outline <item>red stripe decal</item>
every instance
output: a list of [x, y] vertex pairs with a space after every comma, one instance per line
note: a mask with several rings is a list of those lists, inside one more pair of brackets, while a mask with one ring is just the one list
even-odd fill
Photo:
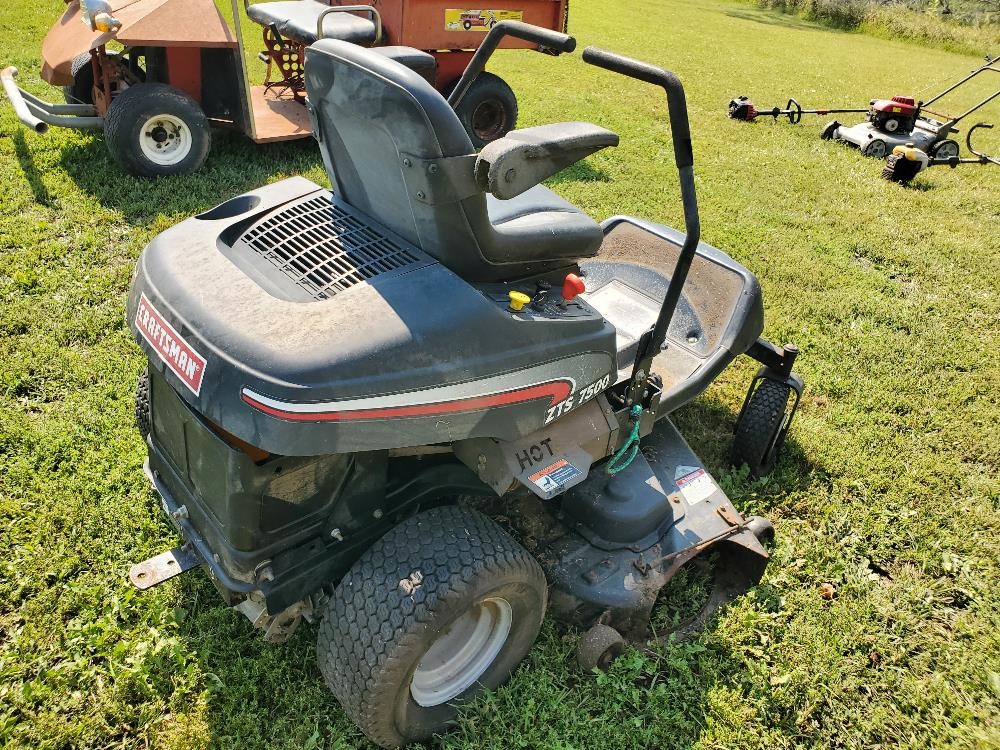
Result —
[[322, 412], [297, 412], [280, 409], [261, 403], [244, 392], [241, 398], [249, 405], [269, 415], [291, 421], [342, 421], [430, 416], [453, 413], [475, 411], [498, 406], [504, 406], [548, 398], [550, 406], [560, 402], [570, 395], [572, 386], [568, 380], [558, 380], [491, 395], [478, 396], [443, 402], [392, 407]]

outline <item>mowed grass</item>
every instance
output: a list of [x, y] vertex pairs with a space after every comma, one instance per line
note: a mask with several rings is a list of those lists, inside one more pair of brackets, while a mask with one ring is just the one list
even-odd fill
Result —
[[[771, 479], [753, 482], [724, 463], [732, 423], [754, 366], [742, 361], [676, 419], [741, 509], [773, 518], [778, 532], [765, 579], [692, 641], [628, 652], [607, 675], [581, 675], [572, 663], [575, 632], [552, 621], [509, 685], [467, 707], [457, 728], [428, 746], [447, 748], [569, 748], [1000, 747], [1000, 604], [998, 598], [1000, 227], [1000, 170], [975, 167], [930, 170], [910, 190], [878, 180], [879, 164], [817, 138], [819, 117], [799, 125], [731, 122], [724, 115], [729, 96], [746, 92], [768, 107], [794, 95], [806, 106], [865, 104], [870, 97], [907, 93], [978, 64], [971, 58], [830, 30], [732, 3], [675, 0], [620, 4], [573, 0], [571, 30], [583, 44], [598, 44], [677, 70], [688, 90], [704, 237], [756, 272], [766, 294], [766, 336], [802, 347], [798, 368], [809, 385], [784, 458]], [[296, 173], [326, 181], [314, 143], [261, 147], [219, 131], [206, 170], [195, 176], [151, 182], [128, 177], [110, 163], [100, 136], [54, 129], [44, 138], [23, 131], [4, 101], [0, 121], [0, 744], [12, 748], [349, 748], [366, 744], [327, 693], [314, 662], [314, 630], [305, 626], [287, 645], [267, 646], [242, 616], [224, 609], [206, 577], [195, 573], [138, 595], [124, 578], [130, 564], [177, 544], [140, 470], [145, 451], [133, 426], [131, 393], [144, 360], [124, 325], [123, 308], [133, 265], [144, 244], [161, 229], [243, 190]], [[598, 218], [624, 212], [678, 226], [681, 217], [662, 92], [583, 65], [580, 58], [501, 53], [493, 66], [519, 92], [522, 125], [580, 118], [620, 132], [623, 143], [552, 179], [553, 188]], [[22, 85], [53, 100], [58, 96], [38, 80], [40, 39], [64, 6], [57, 0], [11, 0], [0, 7], [2, 62], [20, 67]], [[673, 590], [664, 608], [698, 599]], [[981, 143], [1000, 153], [995, 130]]]

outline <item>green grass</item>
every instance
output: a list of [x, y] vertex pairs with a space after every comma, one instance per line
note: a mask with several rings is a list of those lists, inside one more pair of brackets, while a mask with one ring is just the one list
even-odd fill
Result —
[[[1000, 411], [997, 394], [1000, 381], [1000, 170], [976, 167], [930, 170], [911, 190], [877, 180], [880, 165], [816, 136], [822, 122], [740, 124], [724, 118], [729, 96], [747, 92], [765, 106], [794, 95], [805, 105], [845, 105], [915, 89], [976, 66], [977, 59], [833, 30], [741, 5], [701, 0], [658, 0], [624, 5], [574, 0], [570, 28], [583, 44], [597, 44], [676, 69], [688, 88], [704, 237], [756, 272], [765, 292], [768, 337], [799, 343], [807, 392], [785, 457], [771, 480], [751, 481], [724, 465], [729, 429], [754, 366], [742, 362], [678, 416], [679, 425], [742, 510], [774, 518], [778, 536], [764, 581], [694, 639], [656, 652], [631, 651], [605, 676], [581, 675], [571, 665], [575, 632], [551, 621], [512, 683], [464, 710], [459, 727], [431, 745], [447, 748], [856, 748], [1000, 748], [1000, 546]], [[132, 388], [143, 361], [123, 322], [124, 301], [136, 256], [156, 232], [237, 192], [295, 173], [326, 180], [312, 142], [257, 148], [239, 136], [220, 134], [206, 169], [197, 176], [149, 182], [128, 177], [110, 164], [101, 137], [55, 129], [43, 138], [22, 130], [5, 103], [0, 114], [0, 714], [0, 748], [348, 748], [365, 744], [326, 692], [313, 659], [313, 629], [305, 627], [286, 646], [267, 647], [242, 616], [224, 609], [204, 575], [190, 575], [140, 595], [124, 579], [130, 564], [177, 543], [140, 471], [144, 450], [132, 425]], [[577, 55], [559, 59], [518, 52], [500, 55], [494, 67], [519, 91], [523, 125], [582, 118], [619, 131], [623, 143], [552, 180], [553, 188], [597, 217], [624, 212], [678, 226], [681, 218], [661, 93], [584, 66]], [[18, 65], [24, 86], [55, 99], [37, 79], [39, 42], [63, 3], [13, 0], [0, 6], [2, 63]], [[684, 592], [673, 592], [665, 607], [685, 602]], [[1000, 153], [995, 130], [982, 144]], [[826, 582], [836, 587], [832, 600], [819, 593]]]

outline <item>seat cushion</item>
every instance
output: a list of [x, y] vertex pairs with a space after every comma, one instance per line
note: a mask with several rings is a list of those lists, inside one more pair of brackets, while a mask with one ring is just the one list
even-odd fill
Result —
[[383, 46], [371, 48], [377, 53], [402, 64], [408, 68], [418, 73], [430, 83], [434, 84], [436, 76], [437, 62], [433, 55], [427, 52], [406, 46]]
[[[317, 23], [321, 13], [331, 7], [316, 0], [287, 0], [289, 1], [256, 3], [248, 7], [248, 17], [257, 23], [266, 26], [273, 26], [282, 37], [308, 45], [316, 41]], [[370, 20], [345, 12], [336, 12], [328, 14], [323, 20], [323, 38], [337, 39], [361, 45], [369, 45], [375, 42], [376, 33], [375, 24]]]
[[599, 224], [582, 211], [542, 185], [538, 185], [509, 200], [500, 200], [489, 194], [486, 198], [489, 220], [497, 236], [490, 249], [491, 261], [501, 263], [534, 263], [563, 259], [572, 260], [597, 255], [603, 240], [603, 233]]

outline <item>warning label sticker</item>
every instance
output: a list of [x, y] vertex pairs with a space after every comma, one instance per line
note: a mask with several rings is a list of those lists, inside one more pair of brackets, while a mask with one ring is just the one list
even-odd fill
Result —
[[569, 482], [582, 474], [578, 469], [564, 459], [560, 459], [552, 464], [529, 476], [528, 479], [546, 493], [559, 491]]
[[456, 9], [445, 9], [445, 29], [449, 31], [463, 31], [480, 30], [485, 31], [491, 28], [498, 22], [507, 20], [522, 21], [523, 11], [488, 9], [478, 10]]
[[687, 503], [693, 504], [709, 498], [716, 490], [717, 486], [710, 476], [702, 469], [697, 469], [674, 480]]

